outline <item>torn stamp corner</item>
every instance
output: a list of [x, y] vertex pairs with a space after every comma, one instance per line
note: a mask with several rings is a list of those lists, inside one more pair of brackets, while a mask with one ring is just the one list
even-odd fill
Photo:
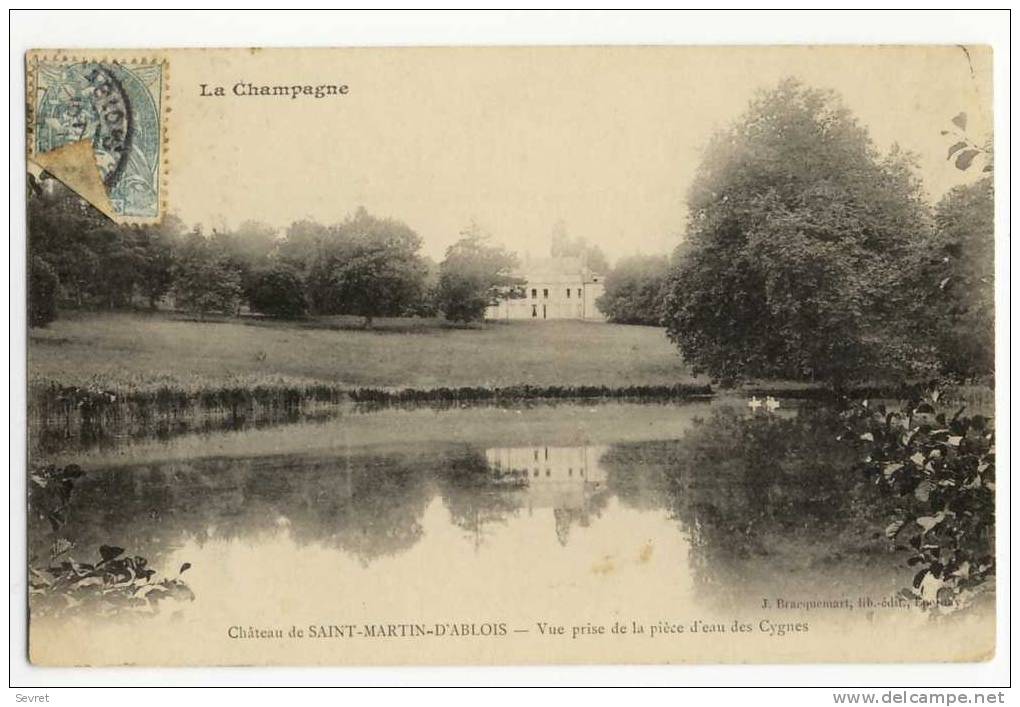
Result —
[[168, 64], [162, 57], [114, 57], [35, 52], [27, 56], [28, 122], [28, 166], [47, 171], [117, 223], [151, 223], [161, 221], [167, 202], [167, 153], [169, 145], [166, 131]]

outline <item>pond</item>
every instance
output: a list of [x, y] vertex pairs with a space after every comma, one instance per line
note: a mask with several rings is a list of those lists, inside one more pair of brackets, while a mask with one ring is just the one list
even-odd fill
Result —
[[[897, 596], [912, 578], [904, 556], [884, 538], [885, 501], [847, 471], [854, 461], [824, 426], [809, 422], [823, 415], [785, 401], [778, 412], [750, 411], [743, 400], [720, 400], [679, 403], [620, 403], [351, 410], [280, 426], [144, 439], [51, 453], [54, 461], [82, 466], [59, 526], [35, 513], [30, 519], [29, 556], [46, 559], [60, 536], [62, 559], [96, 563], [101, 545], [124, 548], [159, 574], [187, 582], [188, 597], [163, 601], [155, 612], [94, 612], [82, 607], [32, 616], [32, 659], [41, 663], [127, 664], [661, 662], [942, 660], [987, 657], [995, 645], [991, 613], [978, 611], [936, 623], [925, 610]], [[905, 653], [902, 632], [910, 631], [912, 648]]]

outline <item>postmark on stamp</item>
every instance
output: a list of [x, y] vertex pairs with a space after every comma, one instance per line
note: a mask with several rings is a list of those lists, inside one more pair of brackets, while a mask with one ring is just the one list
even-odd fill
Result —
[[28, 56], [28, 160], [64, 182], [118, 223], [145, 223], [159, 221], [166, 203], [166, 158], [167, 144], [165, 126], [167, 83], [167, 62], [158, 58], [111, 58], [38, 53]]

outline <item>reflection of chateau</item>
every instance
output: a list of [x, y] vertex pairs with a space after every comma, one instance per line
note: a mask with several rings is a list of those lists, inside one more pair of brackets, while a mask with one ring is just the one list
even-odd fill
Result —
[[577, 257], [559, 257], [555, 258], [527, 258], [513, 275], [526, 281], [515, 297], [499, 300], [497, 304], [489, 306], [486, 311], [486, 318], [494, 320], [522, 319], [574, 319], [603, 321], [605, 317], [595, 304], [595, 300], [602, 295], [604, 288], [601, 275], [593, 272]]
[[556, 522], [556, 532], [561, 542], [565, 544], [571, 523], [576, 522], [583, 527], [587, 525], [592, 511], [597, 510], [597, 501], [606, 489], [606, 472], [599, 462], [607, 447], [595, 446], [561, 447], [535, 446], [531, 447], [495, 448], [486, 450], [486, 458], [491, 471], [498, 481], [519, 486], [525, 493], [525, 505], [530, 513], [537, 509], [553, 509]]

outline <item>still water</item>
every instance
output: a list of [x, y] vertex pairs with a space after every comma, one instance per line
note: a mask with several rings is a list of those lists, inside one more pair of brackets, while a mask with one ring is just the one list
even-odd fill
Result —
[[[737, 400], [676, 404], [557, 404], [510, 408], [398, 409], [344, 414], [272, 428], [128, 441], [74, 457], [86, 473], [77, 480], [61, 535], [74, 545], [67, 555], [89, 562], [102, 544], [123, 547], [163, 575], [174, 576], [183, 563], [194, 600], [168, 602], [144, 618], [94, 617], [86, 612], [32, 620], [32, 658], [45, 663], [252, 663], [673, 661], [882, 659], [900, 654], [875, 638], [905, 630], [925, 633], [932, 621], [923, 611], [893, 601], [912, 576], [903, 556], [881, 538], [882, 506], [845, 473], [853, 459], [821, 429], [787, 424], [812, 412], [751, 413]], [[989, 650], [992, 634], [987, 619], [971, 617], [954, 623], [970, 656]], [[30, 554], [43, 558], [51, 549], [53, 530], [37, 518], [30, 520]], [[912, 659], [950, 658], [938, 644], [921, 642]]]

